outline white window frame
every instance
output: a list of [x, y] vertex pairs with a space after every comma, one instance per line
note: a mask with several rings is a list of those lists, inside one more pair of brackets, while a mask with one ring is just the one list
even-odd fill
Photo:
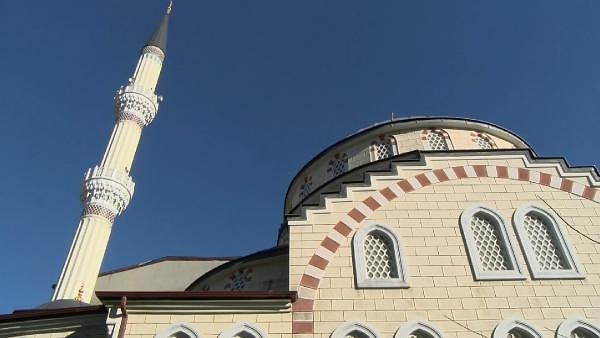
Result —
[[534, 338], [544, 338], [539, 332], [539, 331], [526, 321], [518, 319], [510, 319], [501, 322], [497, 325], [492, 334], [492, 338], [506, 338], [511, 330], [516, 329], [520, 330], [528, 334]]
[[255, 325], [245, 322], [239, 322], [230, 328], [226, 330], [219, 334], [218, 338], [232, 338], [241, 334], [246, 333], [251, 335], [256, 338], [267, 338], [267, 335], [262, 329]]
[[432, 324], [426, 321], [413, 321], [404, 325], [398, 329], [393, 338], [407, 338], [416, 331], [420, 331], [424, 332], [434, 338], [444, 338], [440, 331], [435, 328]]
[[175, 324], [168, 327], [156, 335], [155, 338], [168, 338], [172, 335], [178, 333], [183, 333], [187, 335], [192, 338], [203, 338], [190, 324], [186, 323], [178, 323], [180, 324]]
[[[528, 267], [534, 279], [579, 279], [585, 277], [583, 270], [579, 264], [575, 255], [575, 252], [569, 243], [567, 235], [562, 226], [559, 222], [560, 218], [552, 210], [548, 210], [532, 205], [525, 205], [514, 212], [513, 221], [518, 237], [521, 246], [523, 250]], [[535, 213], [549, 222], [551, 230], [556, 240], [557, 249], [561, 251], [565, 259], [565, 263], [569, 265], [569, 269], [555, 270], [542, 270], [537, 261], [534, 250], [531, 246], [528, 235], [524, 226], [524, 217], [531, 212]]]
[[[370, 158], [371, 158], [371, 162], [376, 161], [378, 161], [390, 158], [394, 156], [398, 155], [398, 151], [397, 146], [398, 142], [397, 141], [393, 135], [389, 135], [387, 136], [379, 137], [379, 138], [371, 142], [371, 144], [369, 148]], [[377, 153], [376, 149], [378, 144], [382, 144], [380, 143], [386, 143], [390, 144], [392, 152], [393, 153], [389, 156], [381, 159], [377, 159]]]
[[432, 150], [430, 143], [428, 138], [429, 134], [434, 133], [440, 134], [444, 140], [448, 149], [446, 150], [433, 150], [435, 151], [445, 151], [454, 150], [454, 147], [452, 143], [448, 133], [445, 130], [441, 129], [426, 129], [422, 134], [425, 138], [423, 141], [423, 143], [425, 150]]
[[597, 326], [588, 321], [585, 320], [578, 317], [571, 317], [562, 322], [559, 326], [556, 333], [557, 338], [567, 337], [571, 337], [572, 332], [578, 329], [582, 329], [590, 332], [600, 338], [600, 327]]
[[[372, 224], [366, 224], [359, 229], [355, 234], [352, 241], [355, 278], [357, 288], [408, 288], [407, 272], [403, 258], [403, 251], [398, 237], [389, 227], [379, 224], [374, 223]], [[398, 278], [386, 279], [369, 279], [366, 273], [366, 268], [364, 246], [364, 241], [367, 235], [375, 231], [381, 233], [389, 239], [392, 244], [393, 256], [393, 263], [398, 274]]]
[[376, 331], [371, 328], [364, 323], [356, 322], [346, 322], [334, 330], [330, 337], [333, 338], [346, 338], [346, 336], [355, 331], [356, 331], [370, 338], [377, 338], [379, 337]]
[[[523, 280], [525, 277], [517, 260], [515, 254], [514, 247], [506, 229], [506, 223], [503, 217], [493, 210], [493, 209], [481, 204], [478, 204], [463, 211], [460, 217], [460, 228], [462, 232], [475, 281], [476, 280]], [[504, 246], [509, 262], [512, 266], [512, 270], [494, 271], [483, 271], [480, 261], [478, 249], [474, 237], [471, 227], [471, 220], [477, 213], [483, 213], [491, 218], [498, 226], [501, 244]]]

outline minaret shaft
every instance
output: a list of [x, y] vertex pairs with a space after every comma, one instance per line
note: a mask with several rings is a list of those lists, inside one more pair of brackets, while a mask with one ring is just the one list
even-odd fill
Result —
[[142, 50], [134, 73], [128, 84], [120, 88], [115, 96], [114, 111], [116, 122], [100, 165], [88, 170], [85, 176], [81, 194], [83, 210], [77, 229], [53, 296], [51, 300], [66, 299], [74, 299], [84, 302], [90, 302], [104, 255], [106, 250], [113, 222], [128, 206], [134, 191], [134, 183], [129, 175], [141, 136], [143, 128], [152, 122], [157, 112], [160, 99], [154, 93], [159, 79], [165, 55], [166, 33], [170, 6], [151, 39]]

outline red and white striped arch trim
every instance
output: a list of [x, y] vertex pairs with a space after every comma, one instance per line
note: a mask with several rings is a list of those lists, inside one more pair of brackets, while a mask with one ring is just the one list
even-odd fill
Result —
[[[328, 265], [340, 246], [353, 231], [358, 228], [361, 222], [382, 206], [402, 195], [426, 186], [442, 182], [459, 179], [484, 177], [501, 178], [531, 182], [551, 187], [600, 203], [600, 190], [575, 181], [544, 173], [527, 169], [502, 166], [478, 165], [471, 166], [460, 166], [430, 171], [405, 179], [400, 180], [379, 191], [373, 193], [342, 217], [325, 237], [309, 261], [301, 278], [298, 293], [299, 297], [292, 307], [293, 313], [312, 313], [316, 291]], [[313, 321], [300, 320], [294, 319], [292, 325], [293, 333], [313, 333], [314, 328]]]

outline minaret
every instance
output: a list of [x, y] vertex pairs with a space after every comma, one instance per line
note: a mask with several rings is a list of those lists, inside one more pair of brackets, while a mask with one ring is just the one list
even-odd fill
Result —
[[127, 85], [123, 86], [117, 91], [114, 102], [115, 125], [100, 165], [90, 168], [85, 175], [81, 193], [83, 209], [78, 226], [65, 263], [62, 269], [52, 300], [73, 299], [88, 303], [91, 300], [114, 220], [127, 208], [134, 191], [134, 183], [129, 175], [141, 135], [142, 129], [153, 121], [158, 109], [158, 105], [162, 98], [155, 95], [155, 91], [165, 57], [168, 23], [172, 7], [171, 1], [157, 28], [142, 49], [137, 66]]

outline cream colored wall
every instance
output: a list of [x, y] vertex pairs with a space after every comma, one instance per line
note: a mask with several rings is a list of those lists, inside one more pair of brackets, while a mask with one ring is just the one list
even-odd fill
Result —
[[[511, 222], [513, 212], [518, 208], [529, 203], [548, 208], [536, 195], [546, 200], [564, 220], [580, 231], [600, 239], [600, 205], [560, 190], [532, 183], [499, 178], [470, 178], [439, 183], [408, 193], [376, 211], [361, 224], [372, 222], [383, 224], [392, 228], [400, 238], [408, 271], [410, 289], [355, 289], [350, 244], [352, 235], [348, 236], [328, 266], [317, 291], [298, 286], [309, 260], [323, 239], [340, 219], [356, 205], [355, 201], [362, 201], [373, 192], [384, 188], [399, 178], [381, 177], [372, 180], [374, 188], [352, 188], [347, 198], [327, 199], [326, 208], [307, 212], [308, 220], [290, 222], [290, 290], [298, 290], [300, 297], [315, 295], [314, 328], [316, 334], [305, 337], [328, 337], [334, 329], [346, 321], [362, 321], [375, 329], [384, 337], [392, 337], [394, 332], [409, 320], [429, 320], [447, 337], [481, 337], [463, 326], [489, 337], [495, 326], [502, 320], [515, 317], [529, 321], [548, 338], [554, 337], [556, 328], [567, 316], [580, 316], [600, 325], [600, 247], [567, 227], [568, 240], [574, 247], [578, 258], [586, 273], [585, 280], [531, 280]], [[507, 221], [507, 230], [513, 241], [518, 261], [528, 279], [521, 281], [474, 281], [458, 224], [462, 210], [481, 202], [497, 210]], [[495, 160], [444, 160], [430, 161], [427, 169], [400, 170], [400, 177], [408, 177], [432, 169], [463, 165], [499, 165], [524, 168], [524, 160], [507, 158]], [[559, 175], [555, 168], [534, 168], [538, 171]], [[569, 177], [575, 181], [588, 184], [585, 179]]]
[[146, 338], [153, 337], [158, 333], [172, 325], [180, 323], [187, 323], [205, 338], [215, 338], [223, 331], [231, 327], [240, 322], [245, 322], [255, 325], [263, 330], [267, 334], [269, 338], [282, 338], [291, 336], [291, 313], [241, 313], [237, 314], [225, 313], [219, 314], [186, 314], [180, 315], [158, 314], [130, 314], [126, 331], [126, 337], [135, 338]]

